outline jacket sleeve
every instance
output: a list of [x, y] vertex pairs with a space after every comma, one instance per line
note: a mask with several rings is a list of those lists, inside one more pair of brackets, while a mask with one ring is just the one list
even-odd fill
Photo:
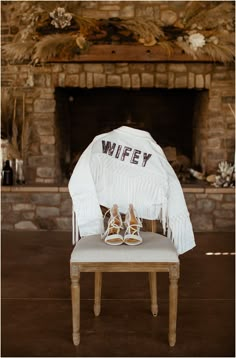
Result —
[[[103, 218], [100, 206], [98, 201], [95, 184], [92, 175], [90, 165], [91, 157], [92, 153], [93, 141], [82, 154], [74, 169], [68, 185], [73, 204], [73, 211], [76, 218], [76, 228], [78, 224], [80, 236], [87, 236], [97, 234], [101, 234], [104, 230], [103, 222]], [[77, 241], [77, 237], [75, 241]]]

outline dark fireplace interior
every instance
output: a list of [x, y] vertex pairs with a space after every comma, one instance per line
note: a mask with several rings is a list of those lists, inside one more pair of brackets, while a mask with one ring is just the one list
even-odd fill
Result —
[[149, 131], [158, 144], [165, 150], [166, 147], [173, 147], [177, 155], [184, 155], [189, 161], [189, 165], [194, 165], [194, 151], [196, 147], [197, 119], [197, 115], [199, 111], [200, 96], [204, 91], [185, 89], [161, 89], [157, 88], [136, 90], [132, 89], [104, 88], [91, 89], [73, 88], [68, 87], [66, 88], [56, 88], [55, 93], [56, 98], [57, 138], [57, 143], [60, 156], [60, 164], [63, 177], [68, 179], [80, 155], [96, 135], [109, 131], [123, 125], [131, 125], [137, 128]]

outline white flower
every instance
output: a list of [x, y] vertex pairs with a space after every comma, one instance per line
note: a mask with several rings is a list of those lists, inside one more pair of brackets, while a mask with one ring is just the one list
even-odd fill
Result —
[[190, 44], [190, 46], [193, 50], [197, 50], [199, 47], [203, 47], [205, 44], [205, 38], [202, 34], [198, 33], [194, 33], [189, 36], [188, 40]]
[[71, 25], [71, 22], [72, 16], [70, 13], [66, 13], [64, 8], [60, 7], [58, 7], [52, 12], [50, 12], [50, 16], [53, 20], [52, 19], [51, 24], [55, 26], [55, 28], [64, 28]]

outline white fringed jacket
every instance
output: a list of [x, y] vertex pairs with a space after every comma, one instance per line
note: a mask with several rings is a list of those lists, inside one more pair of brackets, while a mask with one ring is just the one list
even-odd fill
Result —
[[73, 243], [77, 241], [79, 236], [86, 236], [104, 233], [103, 217], [100, 205], [110, 208], [113, 204], [117, 204], [121, 213], [126, 213], [129, 204], [132, 202], [140, 218], [152, 220], [159, 219], [162, 223], [164, 234], [167, 230], [167, 236], [172, 239], [178, 253], [181, 254], [195, 247], [194, 235], [182, 189], [174, 170], [168, 162], [162, 150], [147, 131], [123, 126], [110, 132], [96, 136], [81, 156], [74, 170], [69, 182], [69, 190], [73, 203], [73, 215], [75, 220], [73, 226]]

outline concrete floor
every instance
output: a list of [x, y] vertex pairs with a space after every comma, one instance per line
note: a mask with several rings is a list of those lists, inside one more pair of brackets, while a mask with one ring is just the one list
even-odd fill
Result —
[[[168, 347], [168, 275], [164, 273], [158, 275], [159, 314], [157, 318], [152, 317], [149, 308], [150, 304], [147, 275], [140, 273], [130, 273], [104, 274], [102, 311], [100, 317], [95, 318], [93, 314], [93, 274], [83, 273], [81, 279], [81, 342], [79, 347], [73, 347], [71, 332], [71, 312], [69, 266], [69, 259], [72, 249], [70, 232], [2, 232], [2, 356], [21, 357], [45, 356], [64, 357], [84, 356], [95, 357], [110, 357], [114, 356], [145, 357], [183, 356], [188, 357], [235, 357], [235, 309], [234, 246], [234, 233], [196, 233], [197, 248], [181, 256], [181, 276], [179, 284], [179, 298], [176, 347]], [[205, 255], [210, 252], [218, 254]]]

